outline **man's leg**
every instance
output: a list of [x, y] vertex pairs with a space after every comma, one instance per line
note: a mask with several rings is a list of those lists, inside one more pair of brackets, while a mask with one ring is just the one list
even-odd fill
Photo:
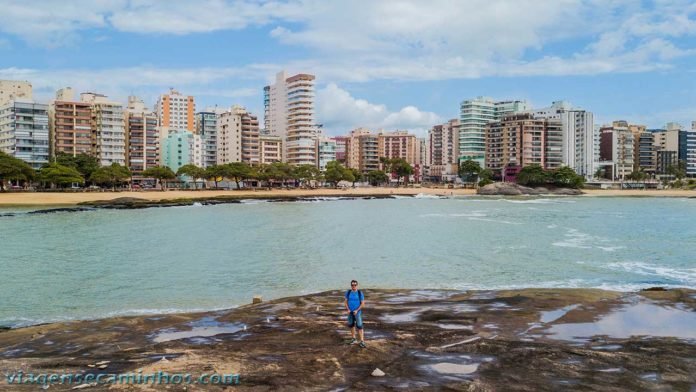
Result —
[[358, 329], [359, 336], [360, 340], [360, 347], [364, 348], [365, 347], [364, 338], [364, 330], [362, 317], [362, 313], [360, 311], [356, 316], [356, 326]]
[[355, 339], [355, 335], [356, 329], [354, 325], [351, 329], [351, 335], [353, 339]]

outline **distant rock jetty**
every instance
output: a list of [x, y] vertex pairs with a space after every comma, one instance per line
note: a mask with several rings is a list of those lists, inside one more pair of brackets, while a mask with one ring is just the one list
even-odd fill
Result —
[[478, 189], [477, 194], [482, 195], [522, 196], [523, 195], [583, 195], [582, 191], [578, 189], [566, 188], [554, 188], [538, 187], [534, 188], [522, 186], [514, 183], [504, 182], [497, 182], [485, 186]]

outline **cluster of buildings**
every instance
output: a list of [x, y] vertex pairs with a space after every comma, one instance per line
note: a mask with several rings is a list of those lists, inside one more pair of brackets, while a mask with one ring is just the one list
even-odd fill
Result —
[[454, 181], [457, 176], [458, 163], [468, 159], [478, 162], [482, 168], [490, 169], [496, 178], [513, 181], [521, 168], [535, 163], [549, 170], [565, 166], [571, 167], [579, 175], [591, 180], [599, 173], [605, 178], [611, 180], [624, 180], [634, 171], [642, 171], [649, 177], [658, 178], [669, 174], [667, 169], [681, 161], [685, 163], [687, 176], [696, 177], [696, 120], [690, 130], [683, 129], [679, 124], [669, 123], [662, 129], [647, 129], [642, 125], [633, 125], [623, 121], [616, 121], [609, 125], [595, 125], [593, 113], [576, 107], [565, 101], [557, 101], [547, 108], [533, 109], [526, 101], [495, 101], [490, 98], [480, 97], [463, 101], [460, 106], [460, 117], [434, 127], [428, 132], [425, 177], [435, 181]]
[[315, 119], [315, 76], [310, 74], [289, 75], [280, 71], [273, 84], [263, 88], [264, 110], [263, 127], [256, 115], [239, 106], [197, 110], [195, 98], [172, 90], [159, 96], [152, 110], [139, 98], [131, 96], [125, 105], [102, 94], [87, 92], [77, 95], [70, 87], [58, 90], [54, 99], [47, 103], [34, 102], [30, 82], [0, 80], [0, 150], [23, 160], [37, 170], [57, 154], [86, 154], [96, 157], [102, 166], [116, 163], [130, 167], [136, 181], [144, 170], [156, 166], [167, 166], [175, 171], [186, 163], [202, 167], [242, 161], [251, 165], [284, 162], [295, 165], [313, 165], [323, 170], [328, 162], [337, 160], [364, 173], [385, 168], [384, 158], [402, 158], [414, 167], [413, 181], [456, 181], [459, 163], [471, 159], [493, 172], [496, 178], [512, 180], [522, 167], [536, 163], [549, 170], [568, 165], [588, 180], [601, 171], [606, 178], [614, 180], [622, 179], [638, 169], [651, 176], [666, 175], [669, 167], [683, 160], [688, 176], [696, 176], [696, 120], [689, 131], [672, 122], [663, 129], [651, 129], [621, 121], [602, 126], [595, 125], [592, 113], [560, 100], [545, 108], [534, 109], [525, 101], [515, 100], [497, 101], [490, 98], [480, 97], [461, 102], [459, 118], [432, 127], [424, 139], [405, 131], [389, 131], [358, 128], [342, 136], [327, 136]]

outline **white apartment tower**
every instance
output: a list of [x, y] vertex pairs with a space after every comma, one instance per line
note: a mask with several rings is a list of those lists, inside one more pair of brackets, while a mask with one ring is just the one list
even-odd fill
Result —
[[536, 118], [554, 119], [561, 120], [563, 137], [562, 164], [574, 169], [576, 173], [589, 179], [593, 177], [598, 166], [599, 156], [599, 129], [595, 128], [593, 113], [574, 107], [566, 101], [554, 101], [550, 107], [526, 111]]
[[314, 121], [314, 75], [306, 74], [298, 74], [290, 77], [283, 71], [276, 75], [276, 83], [264, 88], [264, 119], [265, 133], [278, 136], [283, 140], [282, 160], [295, 165], [304, 164], [317, 165], [316, 145], [317, 133], [317, 127]]

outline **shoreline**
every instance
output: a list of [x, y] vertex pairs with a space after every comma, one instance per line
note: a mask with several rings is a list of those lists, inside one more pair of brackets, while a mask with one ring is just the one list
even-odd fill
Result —
[[[401, 388], [425, 390], [503, 390], [513, 382], [524, 390], [559, 389], [570, 384], [582, 390], [601, 390], [612, 387], [630, 390], [663, 389], [687, 390], [696, 383], [696, 364], [689, 359], [696, 356], [696, 331], [690, 328], [696, 320], [696, 290], [655, 288], [629, 293], [592, 289], [556, 289], [480, 290], [434, 290], [364, 289], [368, 300], [364, 317], [367, 349], [345, 344], [349, 335], [340, 301], [344, 292], [337, 290], [276, 299], [220, 311], [116, 317], [104, 319], [51, 323], [0, 331], [0, 364], [6, 369], [21, 369], [26, 373], [98, 373], [123, 374], [136, 372], [199, 373], [239, 373], [241, 382], [236, 388], [285, 390], [322, 389], [388, 390]], [[51, 389], [68, 390], [73, 386], [54, 384]], [[370, 376], [376, 367], [386, 374], [381, 377]], [[201, 385], [196, 390], [209, 390]]]
[[[218, 190], [214, 191], [202, 190], [140, 191], [108, 192], [6, 192], [0, 193], [0, 207], [49, 206], [76, 206], [81, 204], [102, 203], [121, 198], [142, 199], [147, 202], [156, 203], [167, 201], [186, 200], [193, 202], [215, 199], [225, 200], [303, 198], [322, 197], [378, 197], [427, 195], [448, 197], [455, 196], [499, 197], [477, 195], [475, 189], [415, 188], [399, 188], [365, 187], [364, 188], [332, 189], [324, 189], [306, 190], [302, 189], [284, 190]], [[696, 191], [682, 190], [605, 190], [583, 189], [584, 194], [577, 196], [586, 197], [631, 197], [696, 198]], [[521, 196], [524, 197], [560, 197], [557, 195]]]

